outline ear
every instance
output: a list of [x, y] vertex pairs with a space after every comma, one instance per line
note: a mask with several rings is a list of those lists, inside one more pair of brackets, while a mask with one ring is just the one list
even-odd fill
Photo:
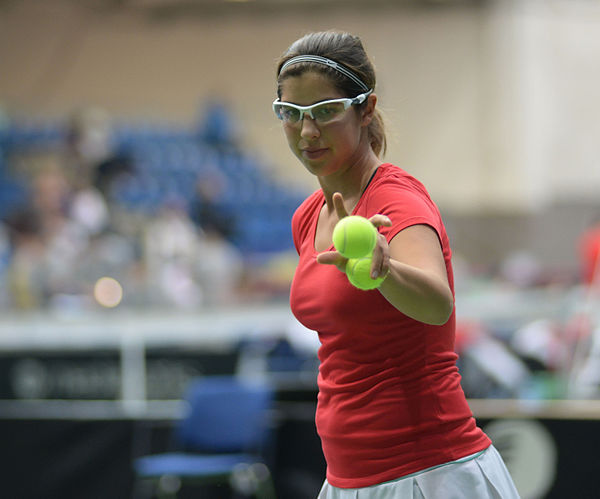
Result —
[[367, 97], [367, 101], [362, 110], [362, 118], [361, 125], [366, 127], [370, 124], [373, 118], [377, 101], [377, 95], [373, 93]]

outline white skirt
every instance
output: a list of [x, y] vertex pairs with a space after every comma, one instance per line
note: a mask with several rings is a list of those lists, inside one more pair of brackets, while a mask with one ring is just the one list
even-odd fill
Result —
[[331, 486], [326, 479], [317, 499], [475, 499], [519, 499], [519, 495], [500, 454], [492, 445], [484, 451], [438, 466], [421, 471], [398, 479], [367, 487], [350, 489], [344, 489]]

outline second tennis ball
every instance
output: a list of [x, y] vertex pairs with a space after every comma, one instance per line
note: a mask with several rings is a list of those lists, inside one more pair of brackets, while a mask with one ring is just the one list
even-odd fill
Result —
[[346, 258], [357, 258], [370, 255], [375, 247], [377, 239], [377, 230], [373, 224], [367, 219], [361, 216], [353, 215], [342, 218], [336, 225], [333, 232], [333, 242], [336, 249], [340, 254]]
[[363, 257], [361, 258], [352, 258], [348, 260], [346, 267], [346, 275], [351, 284], [360, 289], [365, 290], [375, 289], [382, 283], [386, 276], [375, 279], [371, 279], [370, 275], [372, 262], [372, 257]]

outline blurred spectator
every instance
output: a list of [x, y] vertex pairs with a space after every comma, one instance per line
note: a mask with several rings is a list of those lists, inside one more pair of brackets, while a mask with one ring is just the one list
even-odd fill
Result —
[[235, 234], [236, 230], [236, 221], [234, 213], [225, 206], [221, 201], [224, 197], [228, 188], [228, 183], [226, 177], [219, 172], [215, 168], [200, 175], [196, 184], [195, 195], [191, 202], [190, 209], [190, 215], [195, 224], [205, 233], [217, 234], [221, 237], [230, 241]]
[[88, 248], [90, 239], [89, 224], [83, 224], [72, 218], [71, 207], [72, 193], [64, 175], [59, 170], [50, 170], [39, 173], [33, 182], [32, 205], [36, 211], [41, 223], [41, 234], [45, 250], [45, 259], [48, 271], [50, 293], [77, 294], [81, 292], [80, 284], [73, 274], [73, 266]]
[[75, 111], [70, 118], [66, 138], [65, 167], [69, 181], [76, 190], [95, 187], [106, 197], [110, 197], [110, 189], [113, 181], [123, 174], [127, 174], [133, 172], [133, 164], [128, 156], [118, 151], [110, 117], [102, 108], [89, 107]]
[[108, 206], [104, 198], [97, 189], [91, 187], [73, 193], [69, 208], [69, 216], [80, 228], [91, 236], [101, 233], [110, 224]]
[[199, 257], [199, 235], [197, 230], [188, 215], [184, 203], [179, 199], [171, 198], [161, 207], [157, 216], [149, 221], [146, 230], [144, 241], [144, 249], [146, 269], [151, 294], [155, 294], [157, 299], [182, 308], [189, 308], [198, 306], [202, 304], [203, 296], [202, 289], [194, 278], [195, 262]]
[[86, 108], [75, 111], [70, 117], [66, 140], [66, 167], [69, 178], [73, 185], [77, 187], [90, 187], [96, 174], [95, 170], [99, 164], [112, 156], [114, 152], [113, 148], [111, 123], [109, 115], [103, 110], [98, 108]]
[[182, 308], [230, 303], [236, 300], [243, 274], [244, 265], [240, 253], [223, 235], [220, 230], [221, 226], [212, 222], [206, 224], [206, 229], [196, 227], [187, 213], [185, 205], [180, 199], [171, 198], [162, 207], [157, 217], [149, 221], [146, 232], [144, 245], [149, 286], [157, 299]]
[[509, 283], [519, 288], [523, 288], [532, 287], [538, 284], [542, 281], [543, 270], [535, 256], [531, 253], [526, 251], [515, 251], [508, 255], [501, 264], [500, 271], [500, 277]]
[[236, 234], [236, 221], [235, 214], [222, 201], [226, 194], [229, 187], [227, 178], [214, 167], [201, 175], [197, 181], [195, 195], [191, 204], [190, 211], [192, 219], [197, 225], [202, 236], [199, 241], [199, 248], [196, 268], [204, 293], [204, 300], [206, 305], [215, 305], [229, 303], [235, 300], [244, 277], [244, 264], [242, 255], [232, 242]]
[[600, 216], [582, 233], [578, 241], [581, 266], [582, 282], [588, 285], [594, 284], [599, 282], [600, 277]]
[[234, 151], [238, 149], [239, 143], [238, 133], [234, 124], [235, 122], [227, 105], [223, 99], [215, 97], [207, 100], [203, 110], [202, 115], [199, 121], [197, 130], [198, 138], [208, 145], [220, 151]]
[[600, 398], [600, 317], [599, 313], [600, 293], [600, 218], [598, 218], [579, 236], [578, 247], [580, 260], [582, 289], [583, 294], [580, 298], [577, 309], [568, 324], [567, 334], [573, 343], [571, 369], [569, 389], [571, 397], [590, 398]]
[[50, 162], [32, 173], [30, 195], [26, 203], [5, 219], [11, 235], [11, 255], [7, 266], [11, 303], [18, 308], [43, 307], [53, 303], [53, 297], [61, 295], [81, 296], [86, 290], [77, 273], [78, 264], [89, 249], [91, 239], [105, 229], [109, 222], [108, 209], [102, 196], [93, 187], [74, 192], [64, 173], [56, 162]]
[[518, 398], [523, 387], [530, 377], [530, 371], [522, 360], [509, 349], [505, 343], [496, 338], [482, 323], [474, 322], [458, 322], [457, 327], [457, 335], [456, 350], [460, 357], [458, 363], [462, 378], [461, 384], [467, 397], [478, 398]]
[[46, 302], [48, 293], [47, 286], [47, 273], [44, 242], [41, 233], [41, 224], [37, 213], [32, 210], [22, 210], [11, 215], [6, 222], [10, 236], [12, 251], [12, 256], [7, 267], [7, 279], [10, 304], [18, 309], [31, 309], [44, 306]]
[[244, 276], [244, 263], [242, 255], [236, 247], [232, 244], [217, 230], [205, 231], [199, 242], [198, 252], [196, 258], [196, 271], [204, 293], [204, 305], [222, 305], [234, 302], [237, 299]]
[[524, 325], [516, 330], [510, 340], [510, 346], [528, 365], [533, 370], [538, 370], [559, 371], [564, 368], [567, 358], [568, 349], [560, 327], [556, 322], [548, 319], [538, 319]]
[[33, 208], [38, 214], [41, 220], [41, 230], [44, 235], [49, 236], [59, 231], [65, 222], [68, 211], [69, 193], [69, 185], [59, 168], [55, 167], [51, 167], [38, 172], [34, 177], [32, 183], [32, 188], [31, 203]]

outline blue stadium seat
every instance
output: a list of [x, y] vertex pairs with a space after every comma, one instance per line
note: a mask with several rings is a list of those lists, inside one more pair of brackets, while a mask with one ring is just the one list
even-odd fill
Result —
[[176, 451], [140, 457], [134, 460], [133, 466], [138, 482], [136, 490], [141, 490], [143, 484], [151, 484], [158, 489], [159, 496], [164, 497], [170, 493], [172, 498], [177, 496], [177, 485], [189, 483], [199, 484], [219, 482], [236, 485], [236, 477], [243, 476], [243, 485], [251, 484], [245, 491], [249, 496], [266, 499], [274, 499], [274, 489], [269, 470], [265, 462], [263, 453], [270, 436], [270, 411], [274, 394], [270, 385], [264, 382], [246, 380], [233, 376], [209, 376], [193, 380], [184, 397], [189, 405], [189, 410], [176, 428], [174, 434], [178, 448]]

